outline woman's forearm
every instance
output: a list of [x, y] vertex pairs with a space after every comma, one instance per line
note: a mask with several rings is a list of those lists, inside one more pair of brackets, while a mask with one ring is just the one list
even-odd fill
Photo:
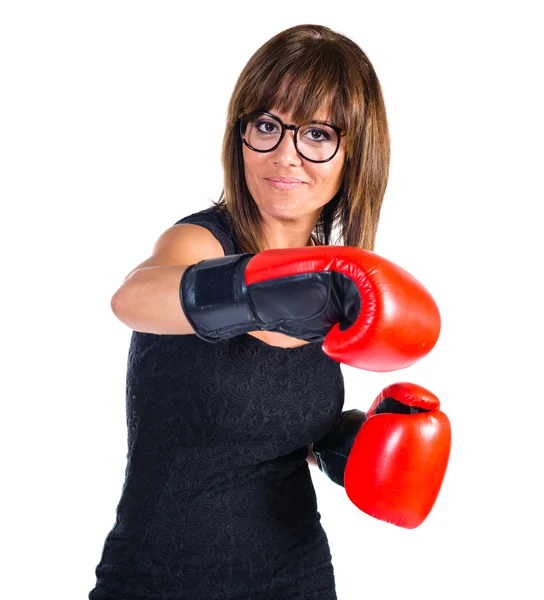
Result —
[[111, 304], [112, 309], [117, 318], [133, 330], [146, 333], [161, 334], [190, 334], [194, 332], [186, 318], [181, 305], [180, 294], [180, 284], [181, 278], [187, 266], [159, 266], [143, 268], [131, 274], [112, 299]]

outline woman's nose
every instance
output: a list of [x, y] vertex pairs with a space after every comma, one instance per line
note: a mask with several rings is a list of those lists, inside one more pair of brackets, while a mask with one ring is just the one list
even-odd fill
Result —
[[286, 131], [284, 137], [276, 150], [272, 153], [274, 162], [283, 165], [299, 165], [303, 162], [297, 151], [295, 144], [295, 132], [291, 131]]

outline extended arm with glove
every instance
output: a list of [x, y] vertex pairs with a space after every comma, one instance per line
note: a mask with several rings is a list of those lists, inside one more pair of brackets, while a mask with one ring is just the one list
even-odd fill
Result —
[[433, 298], [420, 282], [402, 268], [372, 252], [353, 247], [320, 246], [312, 247], [267, 250], [256, 254], [241, 254], [202, 261], [186, 269], [180, 283], [180, 299], [184, 312], [196, 335], [211, 343], [255, 330], [270, 330], [313, 342], [322, 342], [323, 351], [334, 360], [359, 368], [372, 371], [390, 371], [407, 367], [425, 356], [435, 346], [440, 330], [440, 315]]
[[441, 411], [438, 398], [423, 387], [410, 383], [397, 383], [384, 389], [376, 399], [367, 413], [354, 409], [343, 413], [333, 429], [312, 445], [318, 466], [332, 481], [344, 487], [349, 498], [359, 509], [373, 517], [406, 528], [415, 528], [425, 520], [434, 505], [444, 478], [449, 458], [451, 442], [451, 428], [447, 416]]

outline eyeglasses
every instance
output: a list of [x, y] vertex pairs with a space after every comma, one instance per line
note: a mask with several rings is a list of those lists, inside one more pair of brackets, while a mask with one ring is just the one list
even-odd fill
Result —
[[314, 121], [296, 126], [292, 124], [284, 124], [279, 117], [267, 112], [252, 112], [245, 115], [240, 115], [240, 134], [244, 144], [253, 151], [260, 152], [269, 152], [274, 150], [279, 146], [285, 135], [286, 130], [294, 131], [294, 139], [295, 147], [299, 155], [305, 159], [315, 163], [321, 163], [329, 161], [335, 156], [339, 148], [341, 137], [347, 135], [345, 131], [325, 121]]

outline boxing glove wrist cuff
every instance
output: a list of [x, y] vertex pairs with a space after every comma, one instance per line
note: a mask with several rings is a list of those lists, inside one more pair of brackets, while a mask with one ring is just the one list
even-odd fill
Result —
[[324, 436], [319, 440], [313, 444], [312, 449], [319, 469], [335, 483], [343, 487], [344, 485], [344, 474], [348, 457], [356, 437], [361, 427], [367, 418], [365, 412], [355, 409], [343, 412], [334, 427]]
[[205, 260], [188, 267], [183, 274], [180, 284], [180, 299], [183, 310], [196, 335], [208, 342], [217, 342], [221, 339], [233, 337], [252, 330], [258, 329], [254, 312], [247, 297], [245, 281], [245, 267], [254, 254], [246, 253]]

